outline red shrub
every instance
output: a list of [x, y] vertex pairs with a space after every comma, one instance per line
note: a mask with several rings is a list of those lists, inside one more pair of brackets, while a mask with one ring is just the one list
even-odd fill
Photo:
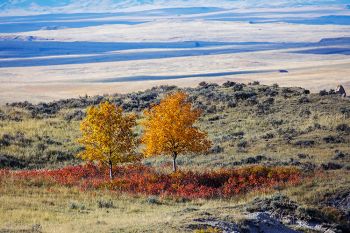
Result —
[[16, 171], [0, 170], [0, 182], [8, 177], [12, 177], [15, 180], [21, 181], [29, 185], [47, 184], [67, 186], [68, 187], [77, 187], [83, 190], [108, 190], [139, 195], [156, 195], [189, 198], [189, 199], [198, 198], [230, 197], [250, 191], [262, 189], [269, 189], [277, 186], [294, 185], [298, 184], [301, 180], [301, 173], [298, 169], [291, 167], [274, 167], [254, 166], [235, 169], [228, 169], [201, 173], [189, 171], [170, 174], [166, 174], [158, 173], [155, 169], [141, 165], [119, 166], [114, 169], [114, 179], [110, 181], [107, 169], [90, 164], [83, 166], [71, 166], [55, 170], [30, 170]]

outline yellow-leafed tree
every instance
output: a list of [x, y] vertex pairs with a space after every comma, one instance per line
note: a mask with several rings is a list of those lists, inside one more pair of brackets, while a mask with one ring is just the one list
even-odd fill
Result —
[[133, 127], [136, 126], [136, 116], [132, 114], [128, 115], [124, 115], [122, 109], [108, 102], [105, 102], [96, 107], [95, 106], [88, 108], [86, 117], [82, 122], [80, 128], [83, 136], [77, 141], [84, 146], [85, 150], [78, 155], [81, 159], [92, 162], [96, 161], [109, 166], [110, 179], [113, 179], [113, 166], [116, 164], [130, 162], [135, 160], [135, 154], [134, 152], [137, 145], [137, 140], [134, 136], [133, 131]]
[[207, 133], [201, 131], [193, 125], [201, 115], [201, 111], [197, 109], [193, 109], [191, 104], [188, 100], [188, 95], [182, 92], [176, 92], [165, 97], [159, 104], [144, 112], [145, 118], [143, 122], [144, 130], [142, 141], [145, 145], [144, 152], [145, 156], [164, 155], [170, 155], [173, 159], [173, 169], [175, 173], [177, 169], [176, 160], [179, 154], [194, 153], [203, 153], [208, 151], [211, 147], [211, 143], [207, 138]]

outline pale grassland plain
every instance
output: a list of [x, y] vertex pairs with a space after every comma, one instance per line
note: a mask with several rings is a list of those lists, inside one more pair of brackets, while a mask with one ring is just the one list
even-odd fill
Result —
[[[192, 58], [185, 57], [175, 58], [156, 59], [147, 61], [134, 61], [99, 63], [55, 66], [56, 68], [49, 66], [14, 68], [0, 68], [0, 104], [17, 101], [28, 101], [36, 103], [61, 99], [72, 98], [87, 95], [122, 93], [128, 93], [136, 91], [142, 91], [160, 85], [176, 85], [182, 87], [195, 87], [200, 81], [214, 82], [222, 84], [227, 81], [232, 81], [248, 83], [256, 80], [268, 85], [276, 83], [282, 86], [294, 87], [299, 86], [310, 90], [315, 93], [322, 89], [328, 89], [335, 88], [340, 84], [349, 89], [350, 83], [348, 75], [350, 71], [350, 60], [347, 55], [315, 55], [309, 54], [305, 55], [295, 54], [292, 50], [286, 59], [281, 59], [288, 51], [265, 51], [234, 54], [199, 56]], [[200, 74], [228, 72], [238, 72], [241, 71], [270, 71], [265, 73], [231, 75], [207, 77], [200, 77]], [[118, 78], [135, 76], [165, 77], [155, 80], [125, 81], [118, 82]], [[185, 75], [189, 78], [173, 79], [173, 75]], [[279, 73], [281, 69], [290, 71], [288, 73]], [[111, 82], [104, 82], [109, 79], [116, 80]]]
[[[58, 42], [72, 43], [73, 50], [77, 45], [73, 42], [79, 42], [84, 46], [94, 46], [93, 44], [113, 43], [105, 52], [92, 52], [86, 55], [84, 50], [70, 54], [70, 50], [65, 54], [55, 51], [47, 55], [45, 51], [50, 51], [51, 47], [40, 47], [41, 40], [36, 51], [43, 51], [43, 54], [32, 54], [31, 47], [27, 48], [24, 43], [23, 50], [8, 50], [10, 58], [5, 57], [0, 60], [3, 64], [0, 69], [0, 103], [28, 100], [35, 103], [88, 95], [122, 93], [144, 90], [157, 85], [177, 85], [183, 87], [194, 87], [201, 81], [222, 83], [228, 80], [248, 83], [255, 80], [268, 84], [278, 83], [282, 86], [299, 86], [309, 89], [313, 92], [326, 88], [335, 88], [339, 83], [350, 88], [349, 77], [350, 61], [348, 56], [350, 31], [349, 25], [315, 25], [274, 22], [253, 24], [247, 21], [249, 18], [239, 21], [205, 20], [205, 15], [190, 15], [186, 16], [166, 18], [136, 25], [107, 25], [79, 28], [64, 28], [56, 30], [41, 30], [17, 33], [16, 36], [32, 36], [52, 40], [53, 43]], [[308, 18], [312, 15], [301, 8], [292, 11], [300, 11], [297, 16]], [[257, 73], [230, 75], [225, 72], [239, 72], [241, 71], [256, 71]], [[161, 48], [146, 47], [155, 43], [162, 44]], [[178, 44], [180, 48], [163, 47], [168, 44]], [[206, 46], [205, 43], [220, 43], [215, 46]], [[321, 40], [334, 38], [323, 44]], [[248, 14], [255, 16], [253, 8]], [[265, 12], [267, 18], [274, 13]], [[1, 33], [0, 36], [9, 36], [9, 33]], [[279, 70], [288, 70], [288, 73], [280, 73]], [[25, 53], [24, 57], [18, 51]], [[140, 77], [134, 82], [134, 77]], [[335, 13], [343, 12], [338, 9]], [[184, 78], [175, 78], [180, 75]]]

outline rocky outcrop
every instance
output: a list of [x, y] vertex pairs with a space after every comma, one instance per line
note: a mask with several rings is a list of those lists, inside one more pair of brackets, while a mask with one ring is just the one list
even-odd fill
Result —
[[269, 213], [261, 212], [256, 212], [258, 213], [253, 213], [248, 215], [248, 218], [241, 227], [242, 228], [243, 228], [241, 232], [262, 233], [295, 233], [300, 232], [295, 230], [294, 230], [284, 225], [279, 221], [271, 216]]
[[335, 93], [343, 97], [346, 97], [347, 95], [345, 89], [342, 85], [340, 85], [336, 88]]
[[[283, 225], [297, 229], [306, 229], [317, 232], [326, 232], [330, 233], [335, 232], [348, 232], [344, 229], [349, 229], [350, 225], [350, 220], [348, 214], [349, 193], [345, 190], [337, 195], [333, 195], [328, 198], [317, 208], [310, 206], [303, 206], [291, 200], [286, 196], [280, 195], [275, 195], [269, 198], [257, 198], [251, 203], [247, 205], [246, 210], [251, 213], [250, 216], [261, 216], [256, 213], [263, 213], [269, 215], [269, 218], [276, 220], [277, 224], [279, 221]], [[339, 217], [336, 223], [333, 218], [334, 212]], [[330, 207], [336, 207], [330, 212], [324, 212]]]

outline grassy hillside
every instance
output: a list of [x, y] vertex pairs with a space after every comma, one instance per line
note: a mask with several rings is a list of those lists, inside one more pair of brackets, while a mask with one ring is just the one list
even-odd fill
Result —
[[[221, 86], [214, 84], [200, 83], [198, 87], [182, 89], [188, 93], [194, 106], [203, 110], [203, 115], [197, 126], [208, 132], [214, 145], [209, 154], [180, 156], [179, 163], [181, 170], [207, 171], [222, 168], [234, 168], [248, 165], [259, 164], [278, 166], [294, 166], [313, 176], [306, 179], [301, 184], [281, 190], [255, 191], [227, 199], [195, 200], [168, 199], [155, 196], [136, 196], [118, 195], [102, 190], [84, 193], [77, 189], [53, 185], [48, 188], [43, 184], [19, 182], [15, 180], [3, 180], [0, 190], [0, 232], [7, 230], [25, 229], [29, 232], [83, 232], [191, 232], [214, 225], [212, 232], [221, 232], [228, 223], [234, 222], [242, 229], [253, 229], [255, 223], [249, 214], [267, 211], [278, 219], [295, 219], [322, 223], [322, 229], [332, 229], [338, 232], [345, 232], [349, 226], [350, 171], [350, 99], [323, 91], [314, 95], [302, 88], [287, 88], [275, 86], [265, 86], [258, 83], [242, 84], [228, 82]], [[123, 107], [124, 111], [137, 113], [142, 121], [142, 110], [158, 102], [166, 94], [180, 88], [173, 86], [161, 86], [142, 92], [121, 95], [84, 97], [34, 105], [27, 102], [6, 104], [0, 108], [0, 168], [22, 169], [47, 168], [57, 168], [82, 163], [74, 156], [83, 148], [75, 142], [80, 135], [79, 124], [88, 106], [95, 105], [107, 100]], [[156, 157], [142, 160], [143, 164], [168, 173], [171, 169], [171, 157]], [[284, 224], [308, 232], [318, 232], [311, 227], [301, 227], [293, 221]], [[141, 133], [142, 129], [138, 127], [137, 134]]]
[[[203, 109], [204, 114], [199, 123], [199, 127], [208, 132], [215, 145], [210, 154], [204, 155], [191, 155], [180, 157], [180, 162], [183, 167], [230, 167], [248, 163], [254, 163], [289, 164], [312, 167], [332, 162], [347, 167], [349, 159], [346, 155], [350, 153], [350, 99], [332, 95], [311, 94], [306, 90], [299, 88], [281, 88], [277, 86], [265, 86], [254, 83], [250, 85], [227, 83], [222, 86], [211, 84], [202, 83], [198, 88], [184, 89], [190, 95], [195, 107]], [[142, 110], [158, 102], [166, 94], [179, 88], [172, 86], [163, 86], [142, 92], [123, 95], [85, 97], [35, 105], [26, 102], [9, 104], [0, 108], [0, 154], [17, 162], [18, 167], [41, 167], [60, 166], [64, 164], [79, 163], [73, 156], [82, 148], [75, 142], [79, 135], [79, 122], [84, 116], [87, 107], [108, 100], [121, 106], [128, 112], [136, 112], [142, 120]], [[163, 158], [150, 159], [144, 162], [151, 165], [165, 164], [171, 159]]]

